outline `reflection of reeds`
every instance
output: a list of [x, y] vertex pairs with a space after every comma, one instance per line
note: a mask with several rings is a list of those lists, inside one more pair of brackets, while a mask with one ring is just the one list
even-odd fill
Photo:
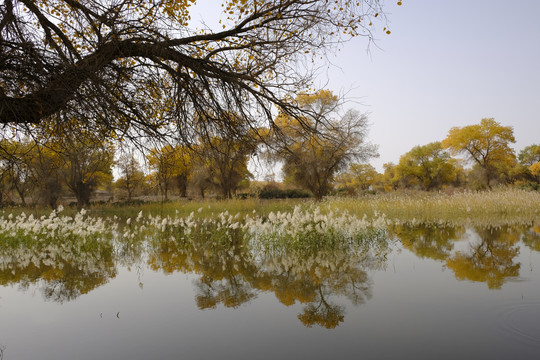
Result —
[[227, 307], [237, 307], [256, 297], [259, 292], [272, 292], [286, 306], [299, 303], [305, 306], [297, 318], [306, 326], [337, 327], [344, 319], [344, 306], [338, 304], [346, 297], [354, 305], [359, 305], [371, 297], [372, 282], [367, 271], [384, 267], [389, 249], [386, 237], [387, 220], [383, 215], [373, 218], [352, 216], [347, 212], [322, 211], [318, 206], [304, 204], [288, 211], [251, 212], [242, 214], [223, 211], [212, 215], [199, 208], [184, 217], [180, 212], [172, 216], [145, 214], [142, 210], [125, 220], [114, 215], [105, 219], [88, 216], [84, 210], [74, 216], [64, 215], [61, 210], [39, 218], [23, 214], [0, 216], [0, 285], [18, 283], [23, 290], [34, 286], [40, 289], [46, 299], [59, 302], [70, 301], [104, 284], [117, 274], [118, 265], [130, 267], [145, 261], [151, 270], [161, 270], [168, 274], [177, 271], [198, 273], [196, 302], [201, 309], [213, 308], [220, 303]]
[[208, 249], [212, 250], [233, 245], [255, 248], [265, 251], [272, 251], [276, 249], [301, 249], [316, 252], [327, 250], [349, 249], [358, 245], [384, 243], [386, 238], [387, 219], [382, 215], [369, 220], [366, 216], [360, 218], [343, 211], [339, 213], [329, 211], [323, 213], [319, 207], [312, 206], [305, 209], [297, 205], [293, 211], [271, 212], [266, 216], [253, 213], [243, 216], [239, 214], [232, 215], [227, 211], [208, 217], [201, 216], [200, 212], [193, 212], [188, 216], [154, 216], [150, 214], [145, 216], [142, 211], [132, 219], [120, 220], [115, 216], [106, 220], [86, 216], [84, 210], [73, 217], [58, 214], [56, 210], [47, 217], [36, 218], [22, 214], [15, 216], [0, 217], [0, 268], [9, 269], [15, 258], [18, 266], [26, 267], [32, 264], [37, 267], [54, 265], [57, 259], [72, 259], [66, 261], [76, 263], [79, 268], [95, 267], [99, 262], [94, 261], [91, 255], [95, 249], [114, 248], [117, 255], [122, 257], [127, 256], [134, 261], [144, 254], [145, 243], [167, 239], [178, 243], [197, 242], [203, 241]]
[[194, 213], [186, 218], [142, 216], [130, 224], [142, 224], [147, 232], [153, 229], [154, 233], [148, 244], [148, 264], [153, 271], [161, 270], [166, 273], [178, 271], [197, 274], [196, 287], [196, 304], [201, 309], [215, 308], [220, 303], [226, 307], [237, 307], [252, 300], [261, 292], [273, 292], [280, 302], [287, 306], [299, 303], [305, 306], [297, 318], [307, 327], [315, 325], [331, 328], [338, 326], [344, 319], [344, 307], [337, 303], [347, 297], [353, 305], [362, 304], [371, 297], [372, 282], [368, 274], [370, 270], [384, 268], [390, 247], [386, 237], [386, 221], [383, 215], [374, 220], [352, 216], [346, 213], [323, 213], [316, 207], [305, 209], [297, 206], [293, 211], [269, 213], [266, 217], [253, 214], [248, 216], [234, 215], [224, 212], [212, 217], [196, 217]]

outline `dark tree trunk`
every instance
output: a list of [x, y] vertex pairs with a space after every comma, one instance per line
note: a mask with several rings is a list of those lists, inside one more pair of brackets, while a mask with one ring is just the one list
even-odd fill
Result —
[[17, 186], [15, 186], [17, 192], [20, 198], [21, 202], [23, 206], [26, 206], [25, 195], [24, 196], [24, 191]]
[[60, 198], [61, 186], [58, 180], [53, 175], [52, 177], [46, 178], [44, 182], [44, 187], [42, 188], [43, 192], [42, 196], [44, 196], [46, 202], [52, 209], [56, 209], [57, 205], [58, 198]]
[[84, 206], [88, 206], [90, 203], [90, 197], [92, 190], [91, 186], [88, 183], [78, 182], [75, 189], [75, 194], [77, 201], [77, 206], [79, 210], [83, 208]]

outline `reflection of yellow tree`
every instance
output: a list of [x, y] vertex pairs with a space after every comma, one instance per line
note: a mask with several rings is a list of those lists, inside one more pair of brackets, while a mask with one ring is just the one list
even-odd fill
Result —
[[305, 326], [319, 325], [328, 328], [335, 328], [344, 318], [344, 307], [333, 303], [330, 299], [335, 296], [342, 296], [348, 298], [355, 306], [364, 303], [371, 295], [371, 283], [364, 268], [372, 268], [378, 266], [373, 258], [368, 254], [360, 249], [349, 251], [345, 249], [331, 249], [333, 250], [311, 253], [300, 250], [269, 254], [258, 271], [265, 275], [258, 277], [256, 287], [262, 290], [273, 291], [280, 302], [287, 306], [297, 303], [305, 304], [302, 313], [297, 316]]
[[196, 297], [197, 305], [202, 309], [215, 307], [218, 303], [222, 303], [226, 307], [231, 307], [235, 308], [244, 303], [248, 302], [256, 297], [256, 293], [251, 284], [250, 281], [256, 271], [250, 254], [244, 250], [243, 246], [236, 244], [232, 244], [227, 248], [215, 249], [218, 251], [204, 251], [200, 253], [191, 254], [195, 272], [202, 275], [196, 283], [199, 292]]
[[[212, 238], [197, 238], [193, 241], [179, 242], [169, 240], [156, 242], [149, 255], [149, 265], [154, 270], [162, 269], [165, 273], [171, 273], [175, 271], [180, 271], [186, 273], [191, 272], [201, 275], [196, 282], [197, 291], [196, 300], [200, 309], [213, 308], [220, 303], [227, 307], [237, 307], [257, 296], [249, 284], [250, 275], [255, 272], [249, 253], [244, 250], [237, 233], [231, 235], [231, 242], [222, 243]], [[216, 232], [215, 237], [220, 235]]]
[[82, 242], [71, 239], [62, 239], [66, 241], [35, 241], [25, 242], [23, 246], [12, 246], [5, 244], [0, 247], [0, 285], [19, 284], [22, 289], [26, 289], [32, 285], [42, 286], [41, 291], [46, 299], [58, 302], [70, 301], [108, 282], [108, 280], [116, 275], [113, 246], [109, 242], [93, 241]]
[[421, 258], [428, 258], [436, 260], [446, 260], [453, 248], [453, 241], [461, 238], [465, 231], [463, 227], [441, 226], [434, 226], [426, 224], [416, 225], [417, 226], [407, 225], [395, 225], [390, 228], [390, 232], [402, 241], [403, 246]]
[[299, 320], [307, 327], [311, 327], [314, 325], [322, 326], [330, 329], [337, 327], [340, 323], [344, 321], [344, 307], [334, 304], [328, 303], [325, 299], [322, 288], [320, 285], [317, 292], [319, 292], [318, 301], [310, 303], [306, 306], [304, 308], [302, 313], [298, 315]]
[[197, 293], [196, 300], [199, 309], [215, 308], [220, 303], [227, 307], [236, 307], [253, 299], [259, 291], [273, 292], [280, 302], [287, 306], [293, 305], [297, 302], [305, 305], [302, 312], [298, 317], [306, 326], [318, 325], [330, 328], [337, 327], [344, 318], [344, 307], [333, 303], [331, 299], [336, 296], [345, 296], [355, 305], [361, 304], [371, 296], [371, 284], [365, 269], [379, 266], [379, 261], [368, 249], [346, 248], [306, 253], [306, 251], [277, 249], [270, 251], [260, 251], [242, 244], [239, 233], [229, 233], [226, 237], [227, 241], [213, 239], [202, 236], [194, 236], [194, 241], [167, 240], [155, 241], [150, 251], [149, 264], [153, 270], [162, 270], [168, 273], [176, 271], [197, 273], [200, 277], [196, 282]]
[[523, 243], [531, 249], [540, 252], [540, 227], [533, 227], [528, 230], [523, 232], [523, 237], [522, 239]]
[[486, 282], [490, 289], [500, 289], [507, 278], [514, 277], [519, 275], [520, 263], [514, 264], [514, 258], [519, 254], [519, 249], [516, 244], [520, 238], [520, 233], [509, 228], [504, 227], [502, 228], [488, 228], [476, 230], [481, 240], [478, 244], [472, 245], [470, 252], [467, 253], [458, 251], [453, 257], [447, 260], [447, 266], [454, 271], [456, 278], [460, 280], [467, 280], [482, 282]]

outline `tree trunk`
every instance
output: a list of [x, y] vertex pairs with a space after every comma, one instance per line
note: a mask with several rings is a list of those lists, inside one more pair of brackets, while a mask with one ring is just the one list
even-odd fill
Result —
[[20, 198], [21, 202], [23, 206], [26, 206], [25, 196], [24, 195], [24, 191], [17, 186], [15, 186], [17, 192]]
[[57, 202], [61, 192], [61, 185], [59, 181], [53, 176], [48, 176], [44, 181], [44, 187], [40, 189], [43, 191], [43, 195], [47, 204], [54, 210], [57, 206]]
[[485, 176], [484, 174], [485, 182], [486, 187], [490, 190], [492, 190], [492, 188], [490, 184], [491, 177], [490, 176], [489, 170], [486, 166], [485, 171]]
[[128, 201], [131, 201], [133, 188], [131, 183], [129, 179], [130, 179], [130, 177], [126, 175], [126, 178], [125, 187], [128, 193]]
[[83, 208], [84, 206], [88, 206], [90, 203], [91, 188], [89, 184], [81, 182], [78, 182], [75, 189], [75, 194], [77, 201], [77, 206], [79, 210]]
[[177, 175], [176, 179], [176, 183], [179, 193], [180, 196], [182, 197], [186, 197], [187, 195], [187, 176], [184, 174], [180, 174], [182, 175]]

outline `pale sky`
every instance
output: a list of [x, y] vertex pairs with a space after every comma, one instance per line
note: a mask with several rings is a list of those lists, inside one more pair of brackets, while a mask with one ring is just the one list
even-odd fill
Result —
[[504, 126], [513, 126], [516, 140], [513, 148], [518, 152], [526, 146], [540, 143], [540, 20], [540, 0], [452, 0], [404, 0], [402, 6], [397, 6], [396, 1], [386, 2], [392, 35], [378, 35], [378, 48], [372, 46], [367, 56], [365, 43], [358, 39], [345, 45], [336, 61], [342, 69], [331, 68], [328, 78], [331, 89], [352, 89], [351, 94], [360, 99], [365, 106], [358, 109], [368, 111], [371, 124], [370, 139], [379, 146], [380, 157], [371, 162], [380, 172], [384, 162], [398, 162], [400, 157], [414, 146], [444, 139], [451, 127], [475, 124], [485, 117], [492, 117]]
[[[367, 54], [367, 40], [358, 38], [345, 44], [333, 60], [328, 70], [321, 74], [320, 83], [336, 93], [346, 93], [361, 103], [350, 105], [362, 112], [368, 112], [371, 125], [369, 140], [379, 146], [380, 157], [370, 162], [381, 172], [382, 164], [388, 162], [398, 163], [400, 157], [414, 146], [444, 139], [451, 127], [475, 124], [485, 117], [492, 117], [504, 126], [513, 126], [516, 139], [514, 147], [518, 152], [526, 146], [540, 143], [540, 19], [540, 0], [452, 0], [404, 0], [402, 6], [397, 6], [397, 0], [384, 2], [390, 24], [391, 36], [378, 32], [376, 46], [371, 45]], [[202, 13], [193, 17], [194, 21], [205, 19], [212, 22], [209, 16], [219, 10], [217, 1], [199, 0], [196, 9]]]

